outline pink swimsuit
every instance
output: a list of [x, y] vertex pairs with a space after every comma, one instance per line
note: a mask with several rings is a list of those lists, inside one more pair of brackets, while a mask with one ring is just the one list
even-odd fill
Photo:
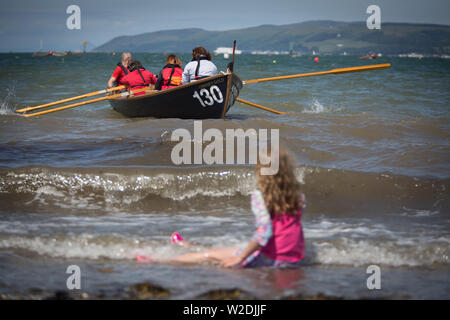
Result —
[[252, 211], [255, 216], [255, 232], [252, 239], [259, 244], [262, 248], [251, 255], [243, 263], [244, 267], [267, 266], [273, 266], [277, 267], [290, 266], [296, 266], [305, 255], [304, 239], [301, 221], [302, 212], [302, 208], [299, 209], [298, 214], [294, 216], [287, 214], [274, 214], [272, 219], [266, 207], [261, 192], [258, 190], [251, 195], [251, 203]]

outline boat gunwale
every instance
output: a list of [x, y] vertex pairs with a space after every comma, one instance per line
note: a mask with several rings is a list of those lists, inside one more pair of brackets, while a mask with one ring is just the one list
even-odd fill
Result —
[[242, 81], [235, 73], [227, 72], [226, 73], [222, 73], [206, 78], [189, 82], [189, 83], [172, 88], [163, 90], [154, 90], [151, 92], [145, 93], [144, 95], [134, 96], [119, 97], [117, 98], [107, 99], [110, 101], [120, 101], [129, 100], [127, 101], [142, 100], [140, 99], [156, 96], [162, 94], [170, 93], [179, 90], [190, 87], [191, 86], [197, 85], [208, 82], [209, 81], [217, 79], [221, 77], [226, 77], [235, 75], [242, 83]]

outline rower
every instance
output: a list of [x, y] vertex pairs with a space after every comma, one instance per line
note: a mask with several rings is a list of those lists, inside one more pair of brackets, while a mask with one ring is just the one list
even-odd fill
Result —
[[122, 78], [126, 76], [130, 71], [128, 68], [132, 61], [132, 57], [131, 53], [127, 52], [123, 52], [121, 56], [121, 62], [118, 63], [116, 68], [113, 73], [108, 82], [108, 86], [109, 88], [124, 84], [122, 82]]
[[172, 54], [167, 57], [166, 64], [161, 71], [158, 77], [158, 80], [155, 86], [155, 90], [163, 90], [175, 87], [181, 85], [183, 69], [181, 67], [182, 63], [179, 59], [175, 54]]
[[216, 75], [218, 73], [217, 68], [213, 62], [211, 62], [211, 54], [203, 47], [195, 47], [192, 52], [193, 57], [192, 61], [185, 66], [184, 71], [182, 77], [182, 83], [185, 84], [193, 81], [212, 76]]
[[[157, 81], [156, 77], [149, 71], [144, 68], [139, 61], [133, 61], [129, 67], [129, 73], [121, 80], [123, 84], [131, 88], [131, 90], [141, 89], [150, 86], [150, 84], [155, 84]], [[134, 95], [136, 96], [144, 94], [146, 92], [140, 92]]]

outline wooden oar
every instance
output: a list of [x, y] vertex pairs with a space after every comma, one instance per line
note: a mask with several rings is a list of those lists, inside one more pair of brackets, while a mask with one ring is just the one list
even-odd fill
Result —
[[245, 100], [239, 99], [241, 98], [236, 98], [236, 102], [237, 101], [241, 103], [245, 104], [258, 108], [274, 113], [284, 115], [288, 113], [280, 111], [279, 111], [265, 107], [261, 105], [256, 104]]
[[265, 78], [249, 80], [243, 81], [243, 84], [248, 84], [262, 82], [280, 80], [296, 78], [314, 76], [320, 75], [335, 74], [340, 74], [356, 72], [370, 71], [373, 70], [386, 69], [391, 67], [390, 62], [385, 64], [369, 65], [357, 67], [344, 68], [340, 68], [326, 71], [316, 72], [312, 73], [298, 74], [283, 76]]
[[70, 98], [65, 99], [50, 103], [33, 107], [28, 107], [17, 110], [14, 112], [20, 113], [48, 107], [72, 101], [89, 97], [97, 95], [102, 94], [108, 93], [123, 89], [126, 87], [122, 85], [116, 87], [97, 91]]
[[30, 114], [22, 114], [22, 116], [27, 117], [46, 114], [71, 108], [93, 103], [105, 100], [116, 98], [129, 96], [129, 95], [149, 90], [149, 88], [141, 88], [143, 89], [138, 89], [133, 91], [116, 94], [100, 98], [98, 98], [69, 105], [55, 108]]

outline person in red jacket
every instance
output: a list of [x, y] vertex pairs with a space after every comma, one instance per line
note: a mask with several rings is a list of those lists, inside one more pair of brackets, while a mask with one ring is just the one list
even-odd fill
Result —
[[132, 62], [132, 57], [131, 53], [127, 52], [123, 52], [121, 56], [121, 62], [118, 63], [116, 68], [113, 73], [108, 82], [108, 86], [109, 88], [117, 86], [122, 85], [122, 78], [126, 76], [129, 72], [129, 67]]
[[[127, 85], [129, 87], [133, 90], [145, 88], [150, 86], [150, 84], [155, 84], [157, 81], [156, 77], [149, 71], [144, 68], [139, 61], [133, 61], [130, 66], [130, 73], [121, 80], [123, 84]], [[141, 95], [145, 93], [145, 91], [134, 94], [136, 96]]]
[[182, 79], [183, 70], [181, 67], [182, 63], [179, 59], [175, 54], [172, 54], [167, 57], [166, 64], [161, 71], [158, 77], [158, 80], [155, 86], [155, 90], [163, 90], [175, 87], [181, 85]]

